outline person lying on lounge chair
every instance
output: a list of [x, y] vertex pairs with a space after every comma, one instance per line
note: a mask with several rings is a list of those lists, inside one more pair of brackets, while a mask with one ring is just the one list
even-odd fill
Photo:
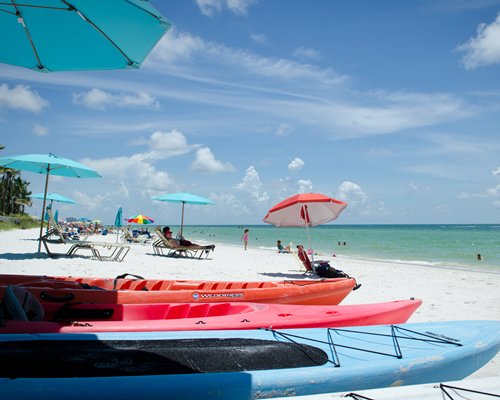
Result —
[[196, 250], [201, 249], [209, 249], [213, 250], [215, 247], [215, 245], [202, 245], [196, 244], [184, 239], [184, 238], [179, 239], [175, 239], [172, 237], [172, 233], [169, 227], [167, 226], [163, 228], [163, 233], [165, 237], [173, 247], [184, 247], [194, 249]]

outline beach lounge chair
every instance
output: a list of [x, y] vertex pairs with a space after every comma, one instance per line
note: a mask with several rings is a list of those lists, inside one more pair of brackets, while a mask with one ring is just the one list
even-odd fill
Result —
[[329, 264], [329, 262], [324, 260], [317, 260], [313, 262], [310, 260], [308, 255], [306, 251], [302, 245], [297, 245], [297, 256], [300, 261], [305, 269], [306, 273], [311, 273], [315, 274], [316, 272], [316, 268], [321, 265], [328, 264]]
[[155, 228], [155, 232], [158, 236], [158, 240], [154, 241], [152, 245], [154, 253], [158, 255], [162, 255], [172, 257], [181, 257], [194, 258], [198, 259], [207, 258], [211, 251], [213, 251], [215, 247], [214, 245], [205, 245], [179, 246], [174, 244], [168, 239], [164, 235], [160, 228]]
[[129, 243], [136, 243], [145, 244], [151, 241], [152, 240], [144, 235], [139, 235], [138, 237], [134, 237], [132, 233], [127, 227], [123, 227], [122, 230], [122, 238], [124, 242]]
[[300, 262], [302, 267], [305, 268], [305, 273], [307, 274], [309, 273], [314, 274], [314, 270], [313, 265], [310, 260], [307, 254], [307, 253], [302, 245], [297, 245], [297, 256]]
[[[307, 253], [302, 245], [297, 245], [297, 255], [299, 259], [306, 271], [305, 273], [315, 274], [323, 278], [350, 278], [350, 276], [344, 272], [336, 269], [330, 266], [328, 261], [320, 260], [315, 261], [311, 262]], [[358, 290], [361, 286], [361, 284], [356, 283], [356, 284], [353, 290]], [[323, 271], [329, 271], [325, 273]]]
[[[48, 212], [49, 222], [51, 227], [47, 233], [40, 238], [49, 256], [54, 258], [60, 256], [67, 256], [69, 257], [75, 255], [78, 250], [87, 250], [91, 252], [93, 257], [101, 261], [116, 261], [121, 262], [129, 252], [130, 246], [118, 243], [102, 242], [98, 242], [83, 240], [75, 240], [69, 239], [59, 224], [55, 220], [50, 209]], [[70, 249], [64, 254], [54, 253], [50, 251], [48, 243], [54, 243], [58, 243], [71, 245]], [[102, 253], [103, 249], [107, 251], [107, 254]]]

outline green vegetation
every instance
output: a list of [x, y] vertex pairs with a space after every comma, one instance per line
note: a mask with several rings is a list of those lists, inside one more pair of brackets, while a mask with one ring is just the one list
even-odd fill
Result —
[[40, 226], [40, 222], [34, 219], [30, 216], [25, 214], [20, 214], [16, 215], [12, 215], [8, 218], [5, 218], [5, 221], [0, 218], [0, 231], [12, 230], [17, 229], [28, 229], [35, 228]]
[[[4, 167], [0, 167], [0, 216], [10, 216], [25, 215], [25, 207], [31, 205], [31, 198], [28, 196], [32, 194], [28, 189], [29, 182], [22, 179], [20, 175], [20, 171]], [[2, 145], [0, 145], [0, 150], [6, 148]]]

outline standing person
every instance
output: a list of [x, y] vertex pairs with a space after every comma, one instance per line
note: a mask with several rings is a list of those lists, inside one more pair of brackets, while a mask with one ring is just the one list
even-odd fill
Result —
[[240, 240], [242, 240], [244, 243], [244, 250], [247, 250], [248, 241], [248, 237], [249, 229], [245, 229], [243, 234]]

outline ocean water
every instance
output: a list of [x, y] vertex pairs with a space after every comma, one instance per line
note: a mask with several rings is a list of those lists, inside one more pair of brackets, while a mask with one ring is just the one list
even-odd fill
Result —
[[[428, 225], [349, 225], [331, 224], [309, 228], [312, 249], [320, 255], [339, 255], [356, 258], [438, 266], [450, 266], [485, 269], [500, 272], [500, 224]], [[293, 245], [302, 244], [307, 250], [308, 242], [305, 228], [279, 228], [269, 225], [238, 226], [234, 225], [215, 225], [211, 226], [184, 226], [184, 236], [193, 241], [200, 240], [209, 242], [242, 246], [241, 238], [244, 228], [249, 228], [249, 248], [276, 249], [276, 240], [280, 239], [283, 244], [293, 243]], [[481, 254], [483, 260], [477, 261], [477, 254]], [[175, 233], [180, 227], [170, 226]]]

